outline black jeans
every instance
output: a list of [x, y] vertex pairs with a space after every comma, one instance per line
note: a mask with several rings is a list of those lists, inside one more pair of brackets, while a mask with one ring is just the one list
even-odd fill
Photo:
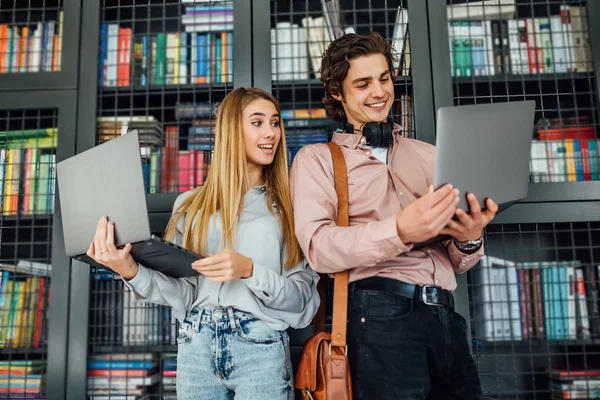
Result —
[[380, 291], [355, 290], [351, 283], [349, 303], [348, 348], [355, 400], [398, 399], [405, 400], [420, 399], [458, 399], [462, 400], [481, 399], [480, 383], [477, 369], [470, 353], [466, 333], [466, 324], [464, 318], [449, 308], [435, 307], [397, 295]]

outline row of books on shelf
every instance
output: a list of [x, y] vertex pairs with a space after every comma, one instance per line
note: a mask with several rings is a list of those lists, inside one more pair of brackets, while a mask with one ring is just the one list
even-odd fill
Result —
[[93, 294], [90, 309], [89, 329], [90, 343], [100, 345], [147, 345], [171, 343], [175, 340], [175, 320], [169, 307], [164, 307], [137, 300], [135, 296], [122, 282], [119, 276], [103, 269], [97, 269], [93, 275]]
[[0, 197], [2, 201], [2, 214], [6, 216], [23, 215], [43, 215], [52, 214], [55, 194], [55, 153], [47, 153], [48, 149], [30, 148], [22, 148], [20, 149], [0, 149], [0, 178]]
[[498, 341], [532, 339], [562, 340], [571, 339], [587, 339], [600, 337], [600, 318], [598, 298], [598, 275], [600, 265], [582, 265], [579, 261], [551, 262], [527, 262], [519, 263], [491, 256], [485, 256], [480, 263], [480, 267], [474, 270], [473, 291], [474, 316], [478, 329], [478, 338], [489, 341]]
[[0, 25], [0, 73], [40, 72], [59, 71], [61, 63], [61, 56], [63, 21], [63, 11], [59, 11], [59, 21], [38, 22], [35, 26], [11, 26], [4, 24]]
[[[343, 26], [340, 15], [328, 9], [324, 2], [323, 16], [315, 17], [308, 16], [301, 19], [301, 24], [284, 21], [277, 22], [270, 32], [271, 46], [271, 65], [272, 79], [280, 81], [309, 79], [314, 73], [314, 77], [319, 78], [322, 56], [330, 42], [343, 33], [354, 33], [354, 28], [350, 26]], [[410, 75], [410, 43], [408, 31], [408, 14], [406, 9], [399, 6], [394, 26], [394, 31], [391, 40], [398, 57], [394, 64], [394, 68], [399, 76]]]
[[557, 400], [568, 399], [595, 399], [600, 398], [600, 367], [597, 365], [579, 366], [575, 367], [555, 366], [551, 368], [548, 372], [550, 379], [552, 398]]
[[51, 268], [49, 264], [24, 260], [20, 260], [16, 265], [0, 264], [0, 348], [34, 348], [43, 347], [46, 341], [47, 321], [46, 312], [50, 289], [49, 278]]
[[[161, 361], [159, 355], [155, 353], [111, 353], [94, 355], [89, 358], [87, 368], [87, 394], [91, 399], [98, 400], [120, 399], [133, 400], [147, 400], [158, 397], [156, 385], [171, 377], [165, 367], [161, 372]], [[168, 357], [163, 362], [166, 366]]]
[[146, 86], [150, 85], [231, 82], [233, 74], [233, 32], [212, 32], [202, 33], [196, 32], [160, 33], [156, 35], [133, 35], [131, 28], [121, 28], [115, 24], [103, 24], [101, 28], [99, 85], [104, 87], [119, 86]]
[[4, 399], [24, 399], [38, 400], [45, 399], [44, 389], [46, 378], [45, 374], [46, 366], [46, 361], [40, 360], [2, 360], [0, 363], [0, 397]]
[[564, 139], [562, 140], [533, 140], [531, 148], [530, 173], [532, 182], [552, 182], [595, 181], [599, 181], [599, 157], [598, 148], [600, 145], [600, 140], [596, 139]]
[[593, 71], [590, 38], [587, 20], [586, 6], [560, 5], [560, 15], [546, 17], [500, 20], [453, 20], [448, 22], [449, 39], [451, 56], [451, 68], [452, 76], [460, 77], [504, 75], [518, 75]]

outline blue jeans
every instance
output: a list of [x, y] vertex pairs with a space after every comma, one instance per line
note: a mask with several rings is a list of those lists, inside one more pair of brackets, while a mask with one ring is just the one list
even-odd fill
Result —
[[262, 321], [247, 313], [229, 307], [213, 309], [195, 309], [189, 312], [178, 330], [177, 387], [177, 400], [293, 400], [293, 376], [289, 348], [289, 339], [286, 332], [272, 330]]

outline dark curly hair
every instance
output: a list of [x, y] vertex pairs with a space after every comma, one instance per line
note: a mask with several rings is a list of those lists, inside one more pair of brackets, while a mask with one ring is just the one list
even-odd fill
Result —
[[332, 94], [343, 94], [343, 82], [347, 75], [350, 65], [350, 61], [357, 58], [373, 54], [382, 54], [386, 60], [393, 80], [395, 73], [393, 65], [395, 57], [391, 44], [378, 33], [374, 32], [366, 35], [356, 34], [349, 34], [342, 36], [331, 42], [323, 55], [320, 72], [320, 80], [322, 81], [325, 91], [325, 95], [323, 101], [327, 116], [336, 120], [344, 120], [346, 117], [341, 102], [333, 98]]

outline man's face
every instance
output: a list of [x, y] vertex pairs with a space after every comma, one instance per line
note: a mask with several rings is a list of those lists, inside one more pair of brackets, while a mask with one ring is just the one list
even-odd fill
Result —
[[372, 54], [351, 60], [347, 76], [343, 82], [343, 94], [331, 95], [337, 100], [341, 101], [348, 121], [357, 129], [369, 122], [385, 122], [392, 106], [394, 99], [394, 86], [385, 57], [381, 54]]

